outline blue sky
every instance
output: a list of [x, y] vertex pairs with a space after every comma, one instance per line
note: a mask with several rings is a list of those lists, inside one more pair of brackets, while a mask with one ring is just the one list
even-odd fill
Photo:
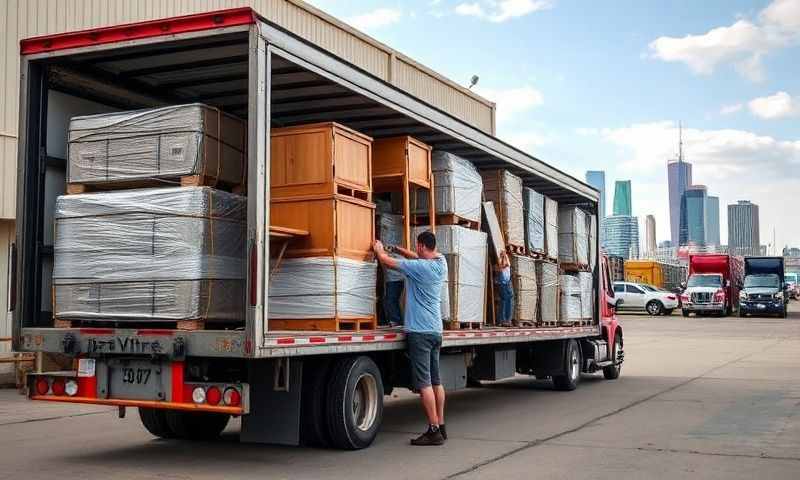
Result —
[[723, 244], [727, 239], [725, 204], [748, 198], [761, 206], [762, 244], [770, 243], [774, 227], [778, 245], [800, 245], [800, 64], [800, 0], [747, 1], [737, 0], [672, 1], [487, 0], [395, 2], [384, 0], [333, 1], [317, 0], [313, 4], [464, 85], [474, 73], [481, 78], [475, 90], [498, 104], [498, 135], [543, 160], [582, 179], [586, 169], [605, 169], [610, 192], [616, 179], [630, 179], [633, 183], [633, 209], [642, 221], [648, 213], [656, 216], [658, 240], [669, 238], [666, 177], [666, 162], [677, 152], [677, 123], [683, 121], [686, 159], [695, 164], [695, 183], [707, 185], [710, 193], [720, 195]]

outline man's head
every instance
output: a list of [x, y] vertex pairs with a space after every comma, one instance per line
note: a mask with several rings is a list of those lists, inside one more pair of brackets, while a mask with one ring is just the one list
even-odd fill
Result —
[[434, 234], [429, 231], [424, 231], [419, 234], [417, 238], [417, 243], [416, 250], [418, 255], [422, 258], [430, 258], [436, 256], [436, 239]]

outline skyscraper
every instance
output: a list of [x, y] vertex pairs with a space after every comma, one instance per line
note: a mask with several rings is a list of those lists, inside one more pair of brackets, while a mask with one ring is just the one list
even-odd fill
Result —
[[657, 249], [656, 234], [656, 223], [654, 215], [647, 215], [645, 221], [645, 251], [646, 255], [650, 256], [654, 254]]
[[679, 238], [680, 245], [704, 245], [707, 243], [706, 236], [706, 226], [707, 188], [702, 185], [691, 185], [683, 194], [681, 205], [681, 226]]
[[626, 259], [635, 259], [639, 257], [639, 239], [638, 220], [636, 217], [625, 215], [612, 215], [607, 217], [604, 224], [605, 236], [605, 240], [604, 247], [609, 255], [613, 255], [620, 256]]
[[680, 240], [681, 222], [682, 215], [681, 209], [683, 194], [692, 183], [692, 165], [684, 161], [682, 145], [682, 130], [679, 130], [679, 150], [677, 159], [668, 163], [668, 179], [670, 222], [671, 240], [673, 245], [678, 245]]
[[605, 173], [604, 171], [587, 171], [585, 176], [586, 182], [600, 192], [600, 198], [598, 210], [598, 216], [601, 221], [606, 216]]
[[632, 216], [632, 210], [631, 185], [631, 180], [626, 180], [622, 181], [616, 181], [615, 188], [613, 210], [613, 215], [617, 215]]
[[746, 200], [741, 200], [734, 204], [728, 205], [728, 246], [731, 253], [742, 255], [759, 255], [760, 249], [759, 206]]
[[705, 228], [706, 240], [706, 244], [716, 246], [720, 245], [720, 222], [719, 197], [709, 195], [707, 197], [706, 214], [706, 224]]

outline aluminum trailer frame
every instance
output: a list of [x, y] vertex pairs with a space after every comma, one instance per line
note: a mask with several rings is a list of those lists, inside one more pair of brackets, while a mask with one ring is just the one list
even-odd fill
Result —
[[[26, 304], [17, 300], [30, 285], [30, 276], [20, 273], [14, 281], [13, 320], [15, 350], [79, 353], [108, 353], [97, 348], [110, 348], [125, 338], [136, 338], [139, 351], [117, 351], [113, 353], [156, 353], [152, 347], [173, 358], [188, 356], [264, 358], [405, 349], [403, 333], [381, 329], [367, 333], [327, 332], [273, 332], [266, 329], [269, 244], [265, 226], [269, 224], [269, 130], [271, 121], [273, 61], [287, 61], [355, 94], [394, 114], [381, 118], [386, 132], [412, 131], [423, 140], [468, 157], [480, 168], [504, 166], [521, 175], [525, 184], [562, 202], [578, 204], [596, 212], [599, 192], [581, 181], [437, 109], [406, 92], [375, 77], [267, 21], [245, 8], [31, 39], [22, 41], [20, 117], [18, 171], [18, 220], [16, 273], [31, 265], [31, 255], [39, 255], [39, 247], [31, 251], [24, 239], [38, 228], [26, 214], [38, 207], [28, 173], [31, 162], [45, 162], [40, 147], [41, 127], [41, 103], [46, 102], [47, 82], [40, 62], [62, 63], [78, 56], [98, 55], [121, 49], [161, 46], [183, 41], [235, 34], [247, 35], [247, 102], [243, 107], [248, 119], [248, 242], [253, 263], [247, 291], [251, 293], [244, 330], [187, 331], [155, 329], [93, 328], [62, 329], [31, 326]], [[445, 332], [444, 349], [450, 348], [600, 336], [600, 294], [595, 295], [594, 325], [583, 327], [496, 329]], [[595, 292], [599, 292], [599, 274], [595, 274]], [[28, 118], [35, 109], [40, 118]]]

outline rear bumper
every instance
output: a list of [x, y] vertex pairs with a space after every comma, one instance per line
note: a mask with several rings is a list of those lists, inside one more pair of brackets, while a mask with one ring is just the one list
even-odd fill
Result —
[[103, 399], [84, 397], [74, 397], [50, 395], [31, 395], [30, 400], [41, 401], [70, 403], [83, 404], [89, 404], [124, 407], [138, 407], [171, 410], [222, 413], [238, 416], [244, 414], [244, 409], [239, 407], [201, 405], [190, 403], [183, 403], [159, 401], [136, 400], [120, 399]]
[[688, 312], [724, 312], [726, 309], [726, 305], [723, 303], [710, 303], [706, 304], [688, 303], [684, 303], [682, 308]]

